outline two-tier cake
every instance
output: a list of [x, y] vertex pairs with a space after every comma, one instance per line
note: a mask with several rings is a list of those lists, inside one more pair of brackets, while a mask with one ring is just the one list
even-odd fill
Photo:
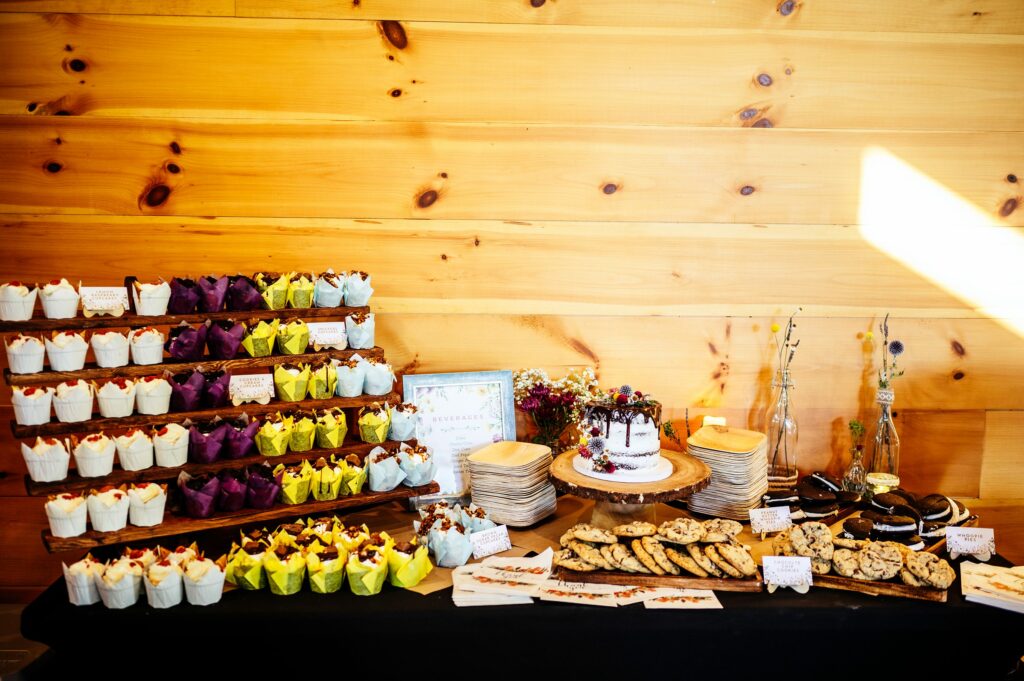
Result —
[[572, 464], [576, 470], [591, 477], [618, 482], [651, 482], [667, 478], [672, 472], [672, 463], [660, 455], [661, 404], [627, 385], [609, 391], [607, 395], [588, 403], [584, 409], [584, 436]]

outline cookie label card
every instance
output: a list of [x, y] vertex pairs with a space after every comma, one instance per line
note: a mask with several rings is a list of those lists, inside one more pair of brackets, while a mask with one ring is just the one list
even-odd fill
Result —
[[962, 555], [970, 555], [984, 562], [988, 561], [996, 552], [993, 528], [986, 528], [948, 527], [946, 531], [947, 549], [951, 558], [955, 559]]
[[246, 402], [256, 402], [260, 404], [267, 404], [273, 397], [274, 391], [273, 375], [269, 374], [254, 374], [250, 375], [231, 375], [229, 385], [229, 396], [234, 407]]
[[111, 314], [115, 316], [121, 316], [129, 307], [128, 291], [124, 286], [104, 287], [96, 287], [80, 286], [79, 292], [83, 309], [85, 316], [90, 317], [96, 314]]
[[312, 344], [324, 347], [347, 344], [347, 336], [344, 322], [311, 322], [307, 324], [309, 332], [309, 340]]
[[810, 558], [806, 557], [763, 556], [763, 577], [769, 593], [773, 593], [778, 587], [789, 587], [800, 593], [806, 593], [813, 582], [813, 577]]
[[788, 505], [764, 508], [750, 509], [749, 514], [752, 534], [765, 534], [781, 532], [788, 529], [792, 526], [791, 513]]
[[473, 549], [473, 559], [479, 559], [509, 550], [512, 546], [506, 525], [501, 525], [485, 530], [471, 533], [470, 538]]
[[681, 589], [667, 589], [663, 591], [671, 591], [676, 593], [659, 594], [653, 598], [645, 600], [643, 605], [647, 609], [722, 609], [722, 605], [713, 591], [707, 590]]

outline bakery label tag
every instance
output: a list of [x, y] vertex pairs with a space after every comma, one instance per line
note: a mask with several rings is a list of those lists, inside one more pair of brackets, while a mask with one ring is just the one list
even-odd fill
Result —
[[470, 539], [473, 549], [473, 558], [477, 559], [503, 552], [512, 548], [507, 526], [501, 525], [489, 529], [470, 533]]
[[309, 341], [314, 344], [324, 347], [337, 345], [347, 342], [347, 336], [344, 322], [311, 322], [307, 324], [309, 332]]
[[810, 557], [765, 556], [762, 558], [763, 576], [769, 593], [774, 593], [778, 587], [788, 587], [799, 593], [806, 593], [813, 582]]
[[252, 374], [250, 375], [231, 375], [229, 385], [229, 396], [234, 407], [246, 402], [256, 402], [260, 404], [267, 404], [272, 399], [275, 391], [272, 374]]
[[90, 312], [85, 316], [91, 316], [95, 314], [111, 314], [118, 316], [129, 308], [129, 300], [127, 288], [122, 286], [106, 287], [96, 287], [80, 286], [79, 290], [83, 311]]
[[789, 505], [752, 509], [748, 510], [751, 526], [751, 532], [755, 534], [767, 534], [785, 531], [792, 526], [791, 513]]
[[948, 527], [946, 531], [947, 550], [951, 558], [955, 559], [962, 555], [969, 555], [983, 562], [987, 562], [996, 552], [994, 537], [994, 530], [990, 528], [962, 527]]

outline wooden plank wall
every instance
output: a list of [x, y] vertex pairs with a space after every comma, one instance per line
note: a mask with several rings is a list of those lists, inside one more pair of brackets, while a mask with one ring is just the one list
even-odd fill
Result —
[[[358, 268], [373, 272], [381, 343], [396, 367], [412, 372], [593, 365], [606, 385], [628, 382], [660, 397], [677, 426], [711, 412], [745, 425], [757, 424], [770, 384], [769, 326], [802, 305], [795, 372], [803, 468], [843, 469], [848, 418], [871, 418], [874, 362], [864, 336], [886, 312], [908, 350], [896, 395], [908, 484], [972, 498], [972, 508], [989, 510], [1004, 551], [1024, 562], [1024, 469], [1017, 444], [1024, 430], [1024, 324], [1016, 272], [1005, 265], [1024, 245], [1024, 108], [1024, 6], [1017, 0], [880, 1], [458, 0], [436, 3], [366, 0], [283, 3], [270, 0], [0, 0], [0, 277], [42, 281], [58, 276], [111, 285], [129, 273], [145, 276], [284, 269]], [[59, 573], [58, 562], [40, 549], [41, 503], [23, 496], [17, 443], [1, 435], [0, 460], [0, 599], [27, 598]], [[869, 154], [883, 154], [902, 172], [880, 181]], [[910, 246], [888, 243], [909, 228]], [[4, 392], [0, 416], [10, 418], [9, 395]], [[924, 255], [956, 266], [933, 267]]]

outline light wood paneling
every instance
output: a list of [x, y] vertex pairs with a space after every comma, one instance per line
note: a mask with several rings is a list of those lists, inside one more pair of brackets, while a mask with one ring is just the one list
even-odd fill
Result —
[[48, 526], [44, 510], [44, 500], [26, 497], [1, 497], [0, 502], [0, 544], [6, 548], [0, 553], [0, 573], [4, 587], [28, 587], [48, 584], [61, 575], [60, 561], [47, 553], [41, 541], [41, 531]]
[[0, 12], [81, 13], [159, 15], [233, 16], [235, 12], [235, 0], [0, 0]]
[[[342, 216], [354, 218], [463, 218], [654, 221], [778, 223], [852, 224], [858, 220], [862, 157], [868, 146], [885, 149], [1000, 222], [999, 210], [1020, 188], [1004, 178], [1024, 166], [1024, 133], [961, 133], [691, 129], [636, 127], [607, 128], [396, 123], [318, 123], [238, 121], [178, 121], [20, 116], [0, 118], [0, 212], [266, 216]], [[1024, 210], [1013, 210], [1004, 221], [1024, 226]]]
[[899, 413], [897, 430], [901, 443], [900, 471], [901, 485], [910, 490], [924, 493], [939, 492], [952, 496], [978, 497], [986, 429], [985, 413], [980, 411], [925, 412], [903, 409]]
[[984, 498], [1024, 498], [1024, 473], [1022, 473], [1022, 446], [1024, 430], [1024, 412], [1018, 411], [1009, 412], [997, 411], [990, 411], [987, 415], [986, 423], [983, 466], [981, 470], [980, 495]]
[[647, 124], [740, 127], [766, 124], [787, 128], [953, 130], [1024, 130], [1019, 84], [1024, 68], [1024, 37], [988, 35], [784, 32], [719, 30], [535, 27], [501, 24], [405, 23], [397, 49], [375, 22], [359, 22], [71, 15], [0, 15], [5, 67], [0, 74], [0, 113], [25, 113], [33, 102], [35, 113], [115, 116], [299, 118], [430, 121], [494, 121], [582, 124]]

